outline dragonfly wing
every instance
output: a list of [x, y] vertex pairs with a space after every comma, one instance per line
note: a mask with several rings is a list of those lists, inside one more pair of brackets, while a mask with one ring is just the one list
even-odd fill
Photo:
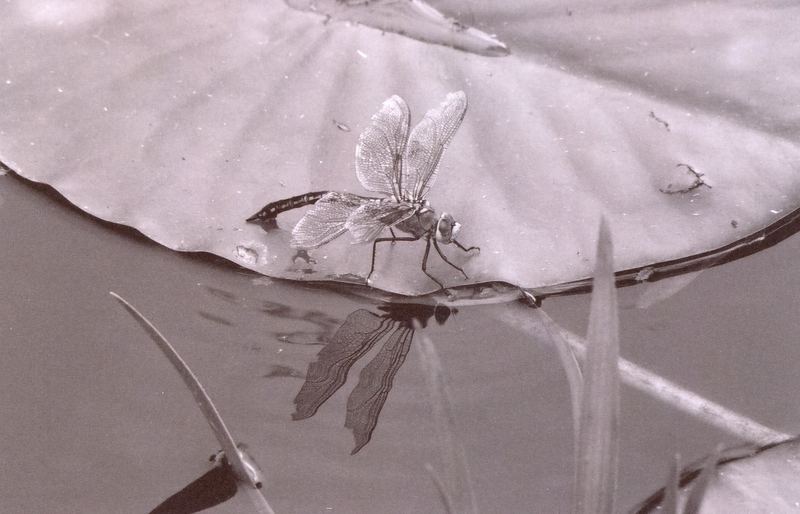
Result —
[[402, 198], [408, 201], [420, 201], [426, 196], [435, 179], [439, 161], [444, 150], [459, 127], [466, 113], [467, 103], [466, 94], [462, 91], [449, 93], [444, 101], [439, 106], [428, 111], [422, 121], [416, 125], [410, 135], [405, 155], [402, 182]]
[[356, 171], [358, 179], [364, 188], [370, 191], [381, 193], [387, 196], [400, 196], [399, 182], [401, 178], [402, 159], [404, 154], [410, 128], [409, 121], [410, 116], [408, 107], [403, 99], [396, 95], [383, 102], [381, 109], [372, 117], [370, 125], [361, 133], [356, 149]]
[[346, 223], [346, 229], [350, 231], [355, 243], [363, 243], [375, 240], [383, 230], [407, 219], [415, 213], [415, 207], [404, 203], [384, 202], [370, 202], [359, 207], [351, 214]]
[[371, 199], [352, 194], [337, 192], [329, 192], [322, 196], [297, 224], [292, 231], [291, 247], [296, 248], [308, 249], [318, 247], [329, 242], [347, 231], [346, 224], [349, 217], [362, 206], [369, 203]]

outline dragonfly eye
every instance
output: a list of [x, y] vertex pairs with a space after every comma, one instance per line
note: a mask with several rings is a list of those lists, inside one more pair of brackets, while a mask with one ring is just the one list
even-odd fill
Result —
[[452, 216], [447, 213], [443, 213], [440, 218], [437, 224], [435, 238], [436, 236], [437, 241], [447, 244], [451, 243], [455, 238], [460, 228], [460, 224], [456, 222]]

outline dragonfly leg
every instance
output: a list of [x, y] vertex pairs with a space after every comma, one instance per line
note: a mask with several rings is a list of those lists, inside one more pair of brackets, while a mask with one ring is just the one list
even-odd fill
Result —
[[396, 240], [397, 238], [396, 234], [395, 233], [391, 227], [390, 226], [389, 230], [391, 234], [392, 238]]
[[468, 248], [464, 246], [456, 240], [451, 241], [458, 247], [465, 252], [468, 252], [472, 250], [476, 250], [480, 253], [480, 248], [476, 246], [472, 246]]
[[[444, 285], [438, 280], [434, 276], [427, 272], [427, 261], [431, 244], [431, 240], [430, 235], [426, 238], [426, 247], [423, 258], [422, 265], [422, 271], [430, 278], [439, 285], [441, 289], [444, 289]], [[435, 239], [433, 244], [436, 245]], [[437, 249], [438, 252], [438, 246]]]
[[460, 271], [464, 275], [465, 279], [469, 278], [462, 268], [456, 265], [450, 261], [446, 257], [441, 250], [435, 238], [433, 241], [434, 247], [442, 259], [448, 264], [452, 267]]
[[373, 241], [372, 255], [371, 260], [371, 267], [366, 279], [368, 283], [373, 271], [374, 273], [376, 252], [377, 243], [382, 242], [391, 242], [393, 243], [397, 241], [415, 241], [419, 239], [415, 237], [387, 237], [383, 238], [378, 238]]

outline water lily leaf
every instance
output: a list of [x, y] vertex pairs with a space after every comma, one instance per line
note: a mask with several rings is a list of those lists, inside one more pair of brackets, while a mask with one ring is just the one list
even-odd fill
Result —
[[289, 6], [319, 14], [334, 20], [362, 23], [371, 27], [408, 36], [423, 41], [450, 46], [466, 51], [489, 56], [504, 56], [510, 52], [505, 44], [492, 36], [452, 18], [448, 18], [425, 2], [418, 0], [409, 0], [403, 1], [387, 0], [285, 0]]
[[[761, 447], [752, 446], [731, 448], [722, 452], [719, 456], [719, 465], [710, 478], [709, 483], [705, 491], [699, 512], [705, 513], [744, 512], [788, 512], [795, 509], [800, 498], [800, 490], [796, 478], [799, 466], [798, 453], [799, 443], [797, 437], [790, 440]], [[679, 502], [685, 504], [702, 476], [703, 462], [689, 467], [682, 472], [680, 483], [682, 487]], [[664, 490], [660, 490], [631, 511], [642, 513], [661, 511], [660, 505], [664, 498]]]
[[[285, 213], [270, 232], [243, 221], [268, 202], [312, 191], [332, 190], [364, 194], [353, 169], [357, 138], [384, 100], [397, 93], [409, 103], [412, 125], [453, 91], [464, 90], [470, 103], [465, 120], [444, 155], [429, 199], [436, 211], [451, 213], [462, 225], [459, 241], [482, 247], [479, 255], [468, 256], [450, 244], [443, 251], [475, 282], [499, 280], [527, 287], [541, 287], [589, 277], [595, 224], [603, 213], [615, 229], [618, 268], [636, 268], [713, 250], [754, 233], [796, 208], [800, 197], [798, 129], [798, 70], [793, 64], [800, 42], [794, 35], [800, 6], [616, 2], [611, 4], [546, 2], [524, 7], [517, 2], [435, 2], [437, 11], [509, 44], [511, 55], [492, 58], [425, 41], [372, 28], [368, 18], [352, 24], [294, 8], [277, 1], [148, 2], [38, 0], [0, 5], [0, 160], [24, 177], [51, 185], [78, 207], [99, 218], [135, 227], [152, 239], [174, 250], [211, 252], [267, 275], [294, 279], [363, 282], [370, 266], [371, 247], [351, 244], [348, 234], [295, 260], [289, 233], [303, 212]], [[396, 293], [421, 294], [439, 287], [420, 270], [424, 242], [389, 245], [378, 250], [373, 286]], [[465, 283], [464, 277], [433, 254], [427, 270], [450, 287]]]

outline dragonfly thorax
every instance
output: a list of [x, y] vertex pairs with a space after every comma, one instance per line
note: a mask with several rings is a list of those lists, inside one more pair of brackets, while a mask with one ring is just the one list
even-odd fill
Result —
[[454, 241], [461, 227], [459, 223], [454, 220], [453, 216], [447, 213], [442, 213], [438, 218], [436, 212], [432, 209], [426, 200], [418, 205], [416, 212], [410, 217], [395, 226], [400, 230], [418, 237], [422, 237], [428, 234], [432, 235], [436, 241], [445, 244], [449, 244]]
[[437, 215], [430, 207], [427, 201], [418, 204], [414, 214], [396, 225], [398, 229], [419, 238], [433, 231], [437, 224]]

